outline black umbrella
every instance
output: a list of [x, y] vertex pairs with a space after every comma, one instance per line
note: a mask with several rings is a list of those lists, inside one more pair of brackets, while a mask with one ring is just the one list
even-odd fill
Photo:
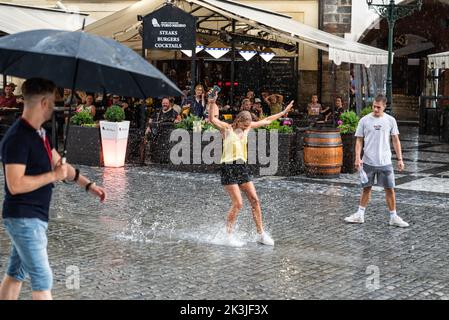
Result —
[[[0, 73], [23, 78], [39, 77], [51, 80], [59, 87], [69, 88], [86, 91], [113, 93], [119, 95], [140, 98], [168, 96], [179, 96], [183, 93], [164, 75], [134, 51], [127, 47], [113, 40], [78, 31], [73, 32], [56, 30], [35, 30], [18, 33], [0, 38]], [[67, 128], [63, 155], [65, 157], [68, 128]]]

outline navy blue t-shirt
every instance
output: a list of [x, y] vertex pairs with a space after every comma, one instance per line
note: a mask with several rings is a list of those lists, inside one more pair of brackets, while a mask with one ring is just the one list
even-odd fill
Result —
[[[26, 164], [25, 175], [30, 176], [43, 174], [52, 171], [51, 161], [43, 140], [35, 128], [31, 127], [24, 119], [18, 119], [9, 129], [2, 140], [1, 147], [1, 159], [5, 173], [5, 164]], [[12, 195], [9, 191], [6, 182], [6, 172], [5, 175], [5, 198], [3, 204], [3, 218], [38, 218], [44, 221], [48, 221], [48, 214], [52, 192], [53, 184], [49, 184], [31, 192], [22, 194]], [[46, 140], [50, 141], [48, 135]]]

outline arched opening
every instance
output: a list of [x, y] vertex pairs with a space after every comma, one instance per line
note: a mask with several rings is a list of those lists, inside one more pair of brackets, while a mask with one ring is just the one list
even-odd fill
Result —
[[[419, 95], [427, 93], [428, 87], [429, 73], [427, 69], [426, 58], [428, 54], [449, 51], [449, 0], [424, 0], [421, 11], [416, 11], [409, 16], [400, 19], [395, 23], [393, 46], [394, 53], [393, 74], [393, 102], [400, 120], [417, 120], [419, 112], [417, 107]], [[386, 19], [382, 19], [364, 33], [359, 42], [388, 50], [388, 23]], [[441, 80], [441, 94], [449, 94], [449, 75]]]

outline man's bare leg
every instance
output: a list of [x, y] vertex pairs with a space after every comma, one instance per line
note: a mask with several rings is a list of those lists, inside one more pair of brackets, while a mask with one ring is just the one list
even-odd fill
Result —
[[371, 187], [365, 187], [367, 188], [363, 188], [360, 201], [360, 206], [364, 208], [366, 208], [370, 200], [371, 194]]
[[386, 200], [387, 205], [389, 212], [396, 211], [396, 203], [395, 190], [392, 188], [385, 188]]
[[19, 296], [21, 290], [22, 284], [22, 282], [14, 278], [7, 275], [6, 275], [3, 280], [0, 286], [0, 300], [17, 300]]
[[52, 297], [51, 291], [49, 290], [45, 291], [33, 291], [32, 294], [32, 299], [35, 300], [53, 300]]

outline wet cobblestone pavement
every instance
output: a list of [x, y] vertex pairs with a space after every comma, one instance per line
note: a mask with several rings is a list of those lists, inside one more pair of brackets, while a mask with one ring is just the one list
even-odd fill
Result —
[[[238, 248], [223, 245], [224, 223], [229, 201], [216, 175], [173, 172], [142, 167], [114, 169], [81, 167], [82, 171], [109, 190], [109, 200], [102, 205], [76, 186], [58, 184], [54, 192], [49, 229], [49, 255], [54, 274], [54, 299], [423, 299], [449, 299], [449, 222], [447, 191], [437, 186], [445, 183], [449, 164], [447, 153], [431, 153], [439, 158], [431, 163], [422, 162], [421, 149], [412, 149], [424, 144], [421, 139], [410, 142], [410, 154], [417, 153], [418, 157], [404, 157], [417, 167], [400, 178], [413, 176], [397, 186], [398, 214], [411, 224], [409, 229], [401, 229], [388, 226], [388, 215], [382, 190], [375, 190], [363, 225], [346, 225], [342, 219], [356, 210], [360, 191], [356, 184], [356, 175], [344, 175], [337, 181], [316, 181], [302, 177], [264, 177], [254, 180], [262, 205], [265, 224], [277, 244], [273, 247], [266, 247], [255, 243], [255, 229], [247, 200], [238, 220], [237, 236], [246, 244]], [[9, 244], [8, 237], [0, 225], [0, 271], [4, 273]], [[399, 187], [426, 178], [440, 179], [424, 192]], [[80, 271], [80, 289], [71, 289], [67, 284], [73, 265]], [[21, 299], [30, 297], [29, 282], [25, 282]], [[379, 282], [372, 280], [378, 270]], [[439, 146], [433, 140], [430, 147]]]

